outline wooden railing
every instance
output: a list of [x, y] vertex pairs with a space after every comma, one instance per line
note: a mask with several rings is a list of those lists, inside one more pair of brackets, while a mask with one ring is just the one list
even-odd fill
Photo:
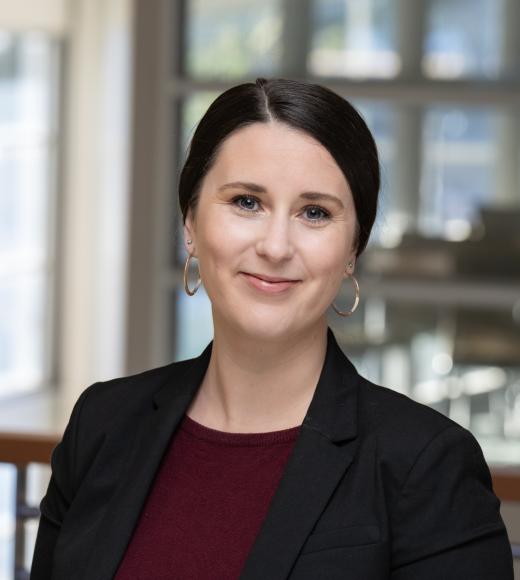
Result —
[[506, 468], [492, 467], [491, 470], [493, 482], [493, 489], [496, 495], [503, 501], [520, 502], [520, 468]]
[[25, 543], [25, 520], [39, 517], [39, 507], [28, 505], [26, 496], [27, 470], [29, 464], [33, 463], [46, 464], [50, 462], [52, 450], [61, 438], [58, 434], [50, 435], [10, 432], [0, 432], [0, 463], [9, 463], [14, 465], [16, 470], [15, 530], [14, 547], [14, 580], [26, 580], [30, 577], [24, 565]]
[[[24, 567], [25, 539], [25, 520], [39, 517], [38, 506], [28, 506], [26, 496], [27, 468], [30, 463], [49, 464], [52, 450], [61, 438], [60, 434], [36, 434], [0, 431], [0, 463], [9, 463], [14, 465], [16, 469], [16, 498], [15, 513], [16, 517], [15, 540], [14, 576], [15, 580], [27, 580], [29, 576]], [[520, 502], [520, 468], [492, 468], [493, 489], [501, 501]], [[520, 544], [512, 544], [513, 556], [520, 559]]]

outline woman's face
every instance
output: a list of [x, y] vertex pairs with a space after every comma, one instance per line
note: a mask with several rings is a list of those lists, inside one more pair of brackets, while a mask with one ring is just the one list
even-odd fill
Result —
[[185, 249], [198, 258], [201, 278], [212, 304], [213, 317], [216, 333], [219, 326], [265, 339], [282, 339], [325, 323], [325, 311], [334, 299], [346, 274], [347, 263], [355, 260], [354, 240], [356, 217], [352, 195], [344, 175], [328, 151], [309, 135], [276, 122], [253, 124], [237, 131], [224, 141], [212, 167], [203, 180], [195, 213], [189, 212], [185, 224], [185, 240], [193, 240]]

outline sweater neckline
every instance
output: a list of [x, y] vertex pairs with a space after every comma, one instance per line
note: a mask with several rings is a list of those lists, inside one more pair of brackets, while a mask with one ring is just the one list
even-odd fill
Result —
[[300, 425], [285, 429], [266, 432], [243, 433], [237, 432], [228, 432], [215, 429], [206, 426], [196, 421], [185, 414], [182, 422], [180, 426], [182, 431], [186, 432], [199, 439], [214, 443], [234, 446], [265, 446], [293, 442], [296, 440], [301, 427]]

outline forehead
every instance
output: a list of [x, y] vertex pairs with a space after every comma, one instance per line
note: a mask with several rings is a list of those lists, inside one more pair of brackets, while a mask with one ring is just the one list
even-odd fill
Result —
[[217, 181], [258, 180], [265, 185], [276, 184], [292, 185], [295, 189], [302, 188], [308, 189], [312, 188], [333, 190], [335, 193], [347, 195], [350, 191], [346, 178], [329, 151], [310, 135], [278, 122], [256, 123], [237, 130], [224, 140], [220, 147], [210, 173], [212, 179]]

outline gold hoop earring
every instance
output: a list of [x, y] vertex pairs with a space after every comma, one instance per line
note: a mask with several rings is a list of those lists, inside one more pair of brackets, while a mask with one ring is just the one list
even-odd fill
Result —
[[348, 277], [352, 280], [355, 290], [355, 298], [353, 306], [350, 311], [342, 311], [338, 309], [334, 303], [331, 304], [333, 308], [338, 315], [345, 317], [352, 315], [356, 309], [359, 303], [360, 293], [360, 288], [357, 279], [350, 273]]
[[189, 265], [190, 261], [193, 256], [189, 253], [186, 260], [184, 270], [184, 288], [187, 295], [192, 296], [195, 294], [201, 283], [200, 272], [198, 278], [197, 282], [193, 290], [190, 290], [188, 283], [188, 275]]

